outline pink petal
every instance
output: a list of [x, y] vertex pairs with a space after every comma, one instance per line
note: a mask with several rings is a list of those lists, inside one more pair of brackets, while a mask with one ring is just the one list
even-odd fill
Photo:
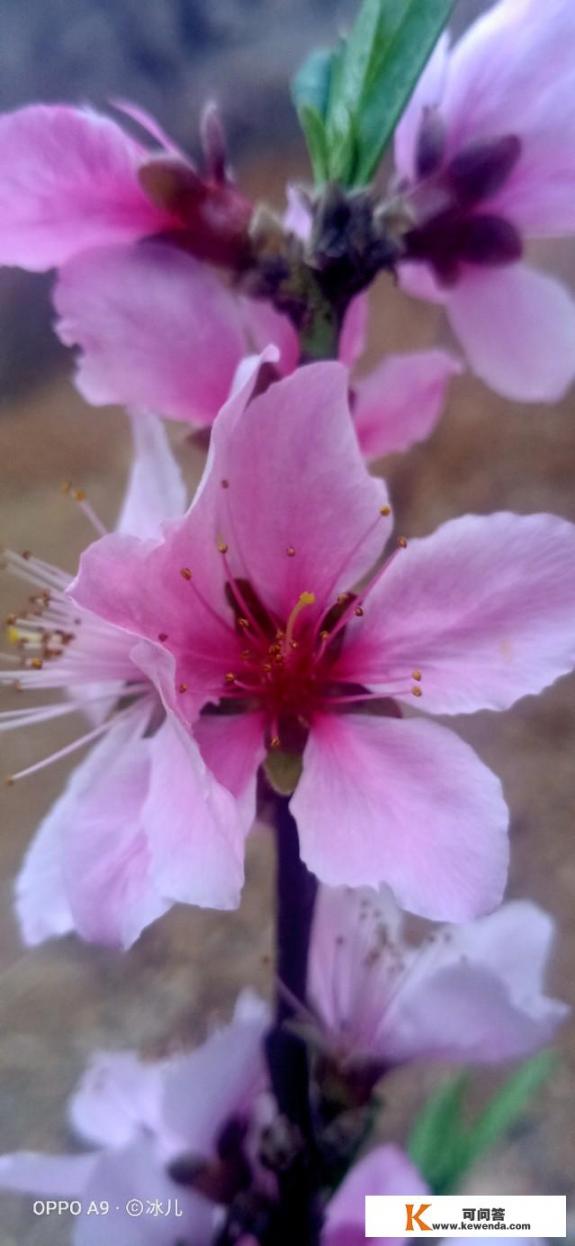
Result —
[[506, 397], [520, 401], [558, 401], [570, 386], [575, 375], [575, 305], [569, 293], [555, 280], [519, 263], [492, 270], [468, 271], [450, 293], [447, 308], [450, 321], [465, 350], [472, 368], [482, 380]]
[[501, 0], [469, 28], [452, 53], [443, 100], [442, 110], [447, 120], [452, 147], [488, 137], [514, 132], [528, 141], [531, 133], [537, 133], [549, 105], [555, 104], [555, 133], [567, 126], [566, 142], [574, 116], [572, 106], [562, 112], [565, 97], [572, 104], [568, 89], [572, 81], [573, 62], [571, 52], [575, 35], [575, 12], [569, 0], [550, 0], [543, 6], [536, 0]]
[[339, 360], [351, 368], [365, 351], [367, 342], [369, 311], [369, 298], [367, 294], [360, 294], [353, 299], [348, 308], [344, 319], [339, 344]]
[[[365, 1241], [365, 1199], [367, 1195], [396, 1195], [426, 1194], [428, 1189], [421, 1175], [404, 1152], [392, 1143], [374, 1149], [354, 1166], [328, 1204], [325, 1225], [322, 1235], [322, 1246], [362, 1246]], [[382, 1243], [400, 1243], [403, 1239], [379, 1238], [371, 1240]]]
[[35, 946], [50, 938], [63, 936], [74, 930], [74, 922], [64, 882], [62, 863], [62, 835], [70, 805], [75, 803], [66, 790], [42, 821], [27, 851], [16, 882], [15, 891], [15, 905], [22, 939], [27, 946]]
[[366, 601], [364, 618], [350, 626], [349, 641], [337, 670], [375, 689], [385, 689], [389, 670], [405, 674], [406, 694], [397, 694], [413, 704], [409, 690], [410, 672], [417, 668], [422, 672], [420, 709], [433, 713], [473, 712], [479, 709], [505, 709], [526, 694], [539, 692], [575, 665], [575, 526], [552, 515], [519, 516], [501, 513], [488, 516], [465, 516], [442, 525], [432, 536], [410, 542], [406, 550], [400, 551]]
[[254, 821], [256, 813], [256, 791], [257, 771], [266, 754], [264, 739], [265, 720], [264, 715], [254, 712], [237, 715], [217, 715], [205, 714], [199, 719], [194, 728], [194, 734], [204, 761], [219, 783], [229, 790], [237, 800], [242, 800], [242, 821], [248, 831]]
[[461, 373], [462, 367], [455, 357], [442, 350], [431, 350], [409, 354], [388, 356], [366, 377], [355, 383], [355, 401], [353, 415], [361, 449], [368, 460], [387, 454], [402, 451], [431, 434], [444, 409], [448, 384], [452, 377]]
[[299, 340], [296, 330], [287, 316], [278, 312], [268, 301], [262, 299], [240, 298], [239, 303], [250, 348], [255, 352], [260, 353], [270, 344], [276, 345], [280, 352], [278, 367], [282, 375], [288, 375], [298, 366], [300, 351]]
[[174, 715], [170, 714], [150, 742], [151, 772], [150, 783], [142, 811], [142, 819], [149, 843], [154, 881], [161, 894], [171, 900], [207, 907], [230, 909], [238, 907], [243, 881], [243, 843], [247, 829], [240, 814], [240, 807], [227, 789], [217, 782], [203, 761], [196, 743]]
[[290, 806], [298, 825], [303, 860], [321, 881], [331, 886], [377, 886], [387, 882], [404, 908], [435, 920], [464, 921], [499, 904], [506, 880], [508, 852], [506, 835], [508, 815], [497, 777], [487, 769], [470, 747], [447, 729], [427, 722], [355, 715], [331, 715], [315, 721], [305, 750], [303, 772]]
[[438, 107], [442, 100], [448, 70], [449, 56], [449, 36], [445, 32], [440, 38], [427, 64], [395, 132], [395, 162], [399, 176], [412, 181], [416, 173], [415, 162], [418, 135], [425, 109]]
[[[169, 1246], [178, 1241], [180, 1235], [195, 1246], [211, 1246], [215, 1228], [214, 1206], [200, 1196], [171, 1181], [157, 1152], [153, 1139], [144, 1136], [121, 1151], [111, 1150], [102, 1152], [82, 1197], [83, 1213], [75, 1222], [74, 1246], [108, 1246], [111, 1241], [120, 1246]], [[99, 1204], [104, 1201], [109, 1205], [108, 1215], [99, 1217], [88, 1213], [90, 1203]], [[131, 1217], [125, 1211], [131, 1200], [142, 1207], [142, 1213]], [[150, 1203], [162, 1205], [163, 1214], [151, 1214], [146, 1211]]]
[[104, 944], [129, 946], [137, 939], [143, 928], [165, 912], [169, 905], [161, 896], [155, 880], [143, 820], [143, 806], [150, 779], [149, 743], [141, 738], [149, 717], [149, 710], [137, 711], [113, 726], [74, 773], [60, 805], [63, 869], [65, 885], [76, 928], [85, 939]]
[[132, 1052], [113, 1053], [99, 1052], [94, 1054], [69, 1105], [69, 1117], [74, 1130], [89, 1142], [106, 1147], [123, 1147], [134, 1141], [143, 1129], [157, 1132], [161, 1126], [161, 1097], [165, 1064], [140, 1061]]
[[269, 1007], [256, 996], [246, 992], [238, 999], [233, 1019], [229, 1024], [214, 1031], [203, 1045], [178, 1060], [172, 1060], [167, 1067], [164, 1090], [164, 1107], [165, 1121], [174, 1137], [179, 1137], [188, 1152], [208, 1156], [212, 1151], [222, 1126], [232, 1117], [245, 1116], [253, 1110], [255, 1097], [265, 1088], [267, 1076], [263, 1048], [263, 1040], [270, 1023]]
[[81, 348], [76, 384], [84, 397], [93, 404], [119, 403], [195, 424], [210, 424], [228, 394], [235, 371], [246, 349], [236, 301], [208, 266], [160, 241], [133, 246], [95, 249], [79, 256], [64, 267], [53, 297], [60, 319], [56, 328], [64, 342]]
[[21, 1152], [11, 1155], [0, 1156], [0, 1188], [38, 1195], [74, 1198], [83, 1195], [99, 1159], [94, 1155], [76, 1155], [62, 1156], [25, 1152]]
[[303, 242], [307, 242], [310, 236], [312, 220], [309, 201], [304, 192], [296, 185], [288, 184], [286, 188], [287, 206], [283, 219], [284, 228], [292, 233]]
[[392, 1063], [418, 1058], [468, 1063], [492, 1063], [525, 1057], [552, 1041], [559, 1026], [570, 1016], [568, 1006], [543, 994], [543, 976], [549, 957], [554, 929], [552, 919], [530, 902], [514, 902], [469, 925], [439, 932], [414, 961], [413, 972], [406, 971], [406, 984], [396, 1008], [392, 1006], [381, 1036], [382, 1048]]
[[134, 456], [123, 504], [115, 530], [136, 535], [141, 538], [160, 535], [162, 523], [167, 519], [183, 514], [186, 503], [186, 489], [180, 468], [172, 451], [164, 425], [156, 416], [143, 413], [130, 417], [134, 447]]
[[[229, 547], [229, 563], [251, 582], [269, 607], [286, 620], [302, 592], [314, 592], [318, 611], [343, 587], [348, 587], [372, 564], [384, 544], [389, 528], [379, 509], [388, 500], [384, 484], [370, 477], [361, 458], [348, 409], [348, 371], [338, 363], [317, 363], [298, 369], [294, 374], [278, 382], [244, 408], [230, 403], [221, 413], [213, 432], [212, 459], [200, 494], [182, 526], [182, 548], [193, 548], [194, 533], [205, 530], [204, 545], [218, 532]], [[222, 491], [221, 480], [229, 482]]]
[[41, 270], [60, 265], [86, 248], [133, 240], [165, 229], [170, 220], [147, 200], [137, 181], [137, 168], [145, 152], [112, 121], [91, 111], [64, 106], [33, 105], [0, 117], [0, 263]]

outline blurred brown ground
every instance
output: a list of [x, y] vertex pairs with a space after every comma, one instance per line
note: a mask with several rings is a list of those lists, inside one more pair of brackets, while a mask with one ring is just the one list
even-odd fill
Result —
[[[228, 916], [178, 909], [147, 931], [133, 951], [121, 956], [68, 939], [31, 951], [22, 950], [11, 912], [11, 884], [34, 828], [62, 787], [68, 768], [61, 763], [2, 794], [0, 959], [0, 1150], [67, 1147], [64, 1102], [93, 1048], [141, 1047], [151, 1052], [201, 1036], [209, 1018], [227, 1014], [236, 992], [246, 983], [270, 990], [272, 854], [264, 832], [253, 835], [248, 856], [248, 881], [240, 913]], [[520, 408], [492, 394], [470, 375], [455, 384], [447, 413], [432, 439], [406, 456], [385, 463], [402, 533], [425, 534], [446, 518], [467, 512], [550, 510], [575, 520], [575, 401], [572, 393], [558, 408]], [[575, 720], [572, 679], [566, 679], [539, 698], [526, 698], [508, 715], [482, 714], [453, 723], [502, 778], [513, 814], [511, 896], [531, 896], [556, 915], [559, 934], [550, 987], [570, 1003], [575, 1003], [575, 859], [573, 843]], [[71, 569], [91, 533], [81, 514], [58, 491], [62, 479], [84, 486], [101, 517], [112, 523], [125, 479], [129, 448], [125, 418], [118, 412], [87, 410], [64, 375], [3, 408], [0, 418], [0, 457], [3, 479], [1, 530], [3, 541]], [[491, 1192], [531, 1187], [536, 1192], [575, 1193], [574, 1079], [575, 1031], [571, 1025], [562, 1033], [560, 1067], [524, 1123], [475, 1181]], [[435, 344], [444, 332], [433, 309], [410, 301], [382, 280], [375, 293], [370, 353]], [[65, 1246], [68, 1225], [32, 1216], [31, 1200], [1, 1199], [0, 1246]], [[407, 1120], [439, 1074], [424, 1068], [390, 1078], [383, 1134], [404, 1138]], [[2, 737], [3, 773], [22, 768], [73, 736], [71, 723]], [[245, 168], [245, 187], [278, 203], [287, 161]], [[563, 276], [575, 279], [575, 250], [562, 243], [550, 251]], [[3, 575], [0, 585], [3, 613], [19, 602], [22, 586]], [[202, 459], [187, 444], [183, 451], [190, 478], [197, 478]], [[478, 1075], [477, 1100], [501, 1078], [495, 1073]], [[173, 425], [175, 442], [184, 445], [184, 430]]]

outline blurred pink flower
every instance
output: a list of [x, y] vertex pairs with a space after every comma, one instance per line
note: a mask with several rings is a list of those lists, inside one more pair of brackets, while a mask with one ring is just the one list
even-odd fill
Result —
[[569, 1013], [568, 1006], [543, 994], [543, 982], [554, 940], [554, 920], [529, 900], [509, 902], [495, 913], [464, 926], [435, 928], [415, 945], [404, 933], [404, 918], [389, 892], [321, 888], [318, 896], [309, 967], [309, 1003], [323, 1025], [328, 1046], [347, 1067], [363, 1063], [380, 1070], [418, 1058], [487, 1064], [525, 1056], [548, 1043]]
[[[66, 701], [6, 711], [0, 717], [0, 732], [50, 721], [79, 711], [88, 718], [90, 730], [47, 759], [12, 777], [17, 780], [93, 741], [94, 747], [73, 773], [63, 793], [42, 822], [32, 842], [16, 884], [17, 910], [24, 940], [31, 945], [75, 929], [86, 938], [106, 943], [131, 944], [145, 927], [178, 899], [230, 908], [238, 902], [243, 880], [242, 859], [235, 846], [236, 803], [207, 770], [193, 739], [173, 714], [166, 712], [155, 686], [132, 659], [133, 637], [73, 603], [66, 591], [72, 576], [33, 557], [5, 554], [8, 568], [35, 589], [33, 611], [11, 621], [12, 636], [22, 647], [25, 663], [20, 671], [11, 666], [0, 674], [0, 682], [28, 692], [66, 691]], [[117, 531], [148, 537], [159, 534], [161, 521], [184, 512], [185, 488], [160, 421], [150, 416], [133, 421], [136, 455]], [[202, 796], [207, 842], [199, 849], [203, 867], [186, 874], [185, 858], [180, 860], [180, 879], [173, 890], [163, 877], [162, 856], [170, 854], [171, 836], [179, 817], [184, 816], [189, 781]], [[173, 771], [180, 775], [176, 792], [173, 786]]]
[[[70, 596], [85, 608], [142, 640], [131, 656], [156, 685], [220, 783], [236, 796], [251, 788], [266, 752], [303, 755], [303, 770], [290, 804], [299, 829], [302, 858], [325, 884], [376, 885], [387, 881], [404, 907], [433, 918], [464, 921], [500, 902], [507, 871], [507, 811], [499, 782], [465, 742], [441, 725], [399, 714], [398, 701], [438, 714], [507, 708], [519, 697], [536, 692], [572, 668], [574, 661], [575, 527], [553, 516], [470, 516], [446, 523], [431, 538], [400, 543], [387, 562], [378, 563], [391, 530], [385, 484], [367, 474], [349, 417], [347, 371], [340, 363], [322, 363], [303, 368], [248, 402], [255, 377], [247, 378], [216, 420], [207, 468], [191, 508], [156, 541], [119, 534], [104, 537], [84, 554]], [[202, 869], [204, 796], [190, 773], [182, 817], [169, 835], [173, 877], [181, 882], [188, 869]], [[246, 833], [254, 816], [252, 800], [239, 810]], [[180, 770], [174, 765], [172, 780], [176, 794]]]
[[[327, 1206], [326, 1219], [321, 1238], [322, 1246], [362, 1246], [365, 1241], [365, 1199], [367, 1195], [426, 1195], [428, 1188], [421, 1175], [404, 1152], [392, 1143], [376, 1148], [358, 1161], [348, 1174]], [[393, 1246], [405, 1239], [375, 1238], [371, 1240]]]
[[[82, 254], [63, 269], [55, 291], [59, 335], [67, 346], [80, 346], [76, 383], [84, 397], [95, 405], [122, 403], [136, 409], [152, 409], [160, 415], [195, 425], [212, 423], [229, 390], [235, 370], [245, 354], [274, 343], [280, 352], [276, 367], [279, 375], [288, 375], [299, 363], [299, 343], [295, 328], [268, 303], [237, 296], [224, 287], [206, 265], [160, 242], [149, 241], [136, 246], [103, 248]], [[456, 357], [439, 349], [389, 356], [366, 376], [353, 381], [352, 411], [361, 448], [368, 459], [404, 449], [428, 436], [442, 414], [449, 380], [462, 370]], [[351, 305], [343, 325], [339, 358], [352, 368], [365, 348], [367, 299], [359, 295]]]
[[450, 55], [445, 35], [425, 70], [396, 133], [396, 163], [402, 191], [415, 219], [408, 250], [415, 262], [402, 267], [402, 281], [413, 294], [442, 302], [475, 372], [492, 387], [512, 399], [556, 401], [575, 377], [575, 303], [562, 285], [521, 262], [527, 239], [572, 234], [575, 228], [575, 86], [572, 52], [575, 35], [575, 8], [570, 0], [500, 0], [465, 33]]
[[[72, 1246], [108, 1246], [111, 1238], [123, 1246], [172, 1246], [176, 1240], [193, 1241], [194, 1246], [211, 1246], [220, 1214], [216, 1205], [194, 1189], [192, 1170], [213, 1169], [215, 1191], [222, 1163], [218, 1147], [226, 1129], [236, 1125], [240, 1150], [260, 1093], [265, 1092], [266, 1076], [261, 1044], [269, 1021], [267, 1007], [248, 991], [239, 998], [232, 1023], [214, 1032], [199, 1049], [155, 1064], [142, 1062], [134, 1053], [96, 1054], [70, 1104], [70, 1122], [83, 1142], [91, 1147], [90, 1151], [61, 1157], [25, 1152], [0, 1157], [0, 1188], [34, 1194], [80, 1200], [83, 1213], [73, 1216]], [[90, 1204], [108, 1204], [108, 1214], [89, 1214]], [[137, 1207], [132, 1218], [125, 1208], [130, 1202]]]

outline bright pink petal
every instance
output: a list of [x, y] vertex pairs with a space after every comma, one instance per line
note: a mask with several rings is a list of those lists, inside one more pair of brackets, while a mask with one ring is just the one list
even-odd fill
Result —
[[228, 562], [237, 575], [247, 578], [269, 607], [286, 620], [303, 591], [315, 594], [317, 611], [325, 608], [340, 588], [348, 587], [372, 564], [383, 546], [389, 528], [379, 509], [388, 500], [383, 483], [370, 477], [361, 458], [349, 413], [347, 369], [337, 363], [316, 363], [297, 370], [293, 375], [273, 385], [244, 409], [228, 403], [214, 427], [211, 462], [201, 492], [181, 528], [182, 548], [195, 548], [195, 533], [206, 532], [202, 545], [214, 540], [217, 532], [228, 546]]
[[470, 365], [479, 377], [498, 392], [512, 399], [531, 402], [560, 400], [575, 378], [575, 305], [569, 293], [557, 281], [522, 264], [512, 264], [502, 268], [468, 271], [450, 293], [447, 308], [450, 321], [467, 354]]
[[161, 896], [155, 880], [143, 819], [143, 805], [150, 780], [149, 745], [142, 737], [149, 715], [149, 710], [141, 714], [136, 711], [113, 727], [74, 772], [61, 806], [61, 830], [64, 881], [76, 929], [87, 940], [113, 945], [131, 946], [145, 927], [165, 912], [169, 905]]
[[0, 263], [41, 270], [60, 265], [86, 248], [130, 241], [165, 229], [169, 219], [150, 203], [138, 184], [137, 168], [145, 152], [112, 121], [91, 111], [64, 106], [31, 106], [3, 116], [0, 120]]
[[499, 904], [506, 879], [508, 854], [506, 832], [509, 818], [499, 781], [465, 742], [444, 728], [427, 722], [356, 715], [329, 715], [314, 723], [304, 754], [304, 769], [290, 806], [298, 824], [302, 857], [312, 872], [326, 885], [374, 886], [387, 882], [404, 908], [435, 920], [464, 921]]
[[368, 295], [364, 293], [355, 297], [350, 304], [343, 321], [339, 344], [339, 360], [351, 368], [364, 352], [366, 348], [367, 340], [369, 312], [369, 300]]
[[165, 1065], [159, 1062], [143, 1061], [130, 1052], [113, 1053], [99, 1052], [94, 1054], [69, 1104], [69, 1119], [75, 1131], [90, 1143], [110, 1148], [123, 1147], [134, 1141], [143, 1129], [157, 1133], [161, 1127], [161, 1100]]
[[164, 520], [182, 515], [186, 504], [186, 489], [180, 468], [171, 449], [165, 427], [157, 417], [144, 413], [131, 417], [131, 423], [134, 446], [134, 456], [123, 504], [116, 526], [117, 531], [129, 533], [142, 538], [159, 535]]
[[[365, 1241], [365, 1199], [367, 1195], [424, 1195], [428, 1189], [421, 1175], [404, 1152], [392, 1143], [374, 1149], [353, 1167], [328, 1205], [325, 1224], [321, 1238], [322, 1246], [362, 1246]], [[371, 1240], [389, 1244], [399, 1243], [402, 1239], [380, 1238]]]
[[467, 516], [445, 523], [431, 536], [410, 542], [406, 550], [400, 551], [366, 601], [364, 618], [350, 625], [348, 642], [339, 666], [340, 673], [381, 691], [389, 684], [390, 672], [405, 680], [405, 693], [397, 694], [414, 705], [409, 689], [411, 671], [420, 669], [422, 695], [417, 707], [431, 713], [473, 712], [479, 709], [506, 709], [525, 694], [538, 692], [575, 666], [575, 526], [552, 515], [518, 516], [501, 512], [487, 517]]
[[248, 831], [255, 820], [257, 771], [266, 754], [264, 739], [265, 720], [262, 714], [255, 712], [238, 715], [219, 715], [205, 714], [199, 719], [194, 728], [194, 734], [204, 761], [219, 783], [229, 790], [237, 800], [242, 802], [242, 822]]
[[443, 411], [450, 379], [463, 371], [459, 361], [447, 352], [439, 349], [410, 354], [389, 356], [364, 378], [354, 384], [355, 398], [353, 416], [361, 449], [367, 459], [405, 450], [415, 443], [425, 439], [431, 434]]
[[216, 781], [201, 757], [197, 744], [175, 716], [170, 714], [150, 742], [151, 772], [149, 788], [143, 805], [142, 818], [150, 849], [154, 882], [160, 893], [171, 900], [207, 907], [230, 909], [237, 907], [243, 883], [243, 843], [247, 829], [240, 815], [240, 808], [229, 791]]
[[58, 331], [65, 344], [82, 349], [76, 381], [83, 396], [92, 404], [120, 403], [193, 424], [210, 424], [227, 397], [237, 365], [245, 352], [245, 342], [236, 301], [209, 267], [162, 242], [146, 242], [136, 246], [94, 249], [76, 258], [64, 267], [53, 297], [59, 316]]
[[416, 171], [415, 162], [419, 130], [426, 109], [438, 107], [442, 100], [448, 70], [449, 48], [449, 36], [445, 32], [440, 38], [417, 84], [414, 92], [395, 132], [395, 160], [398, 173], [401, 178], [413, 179]]

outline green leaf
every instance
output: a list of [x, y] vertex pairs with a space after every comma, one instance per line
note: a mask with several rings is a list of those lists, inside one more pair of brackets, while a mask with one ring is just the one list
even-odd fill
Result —
[[463, 1098], [469, 1081], [468, 1074], [464, 1072], [444, 1083], [432, 1094], [415, 1121], [408, 1143], [408, 1152], [415, 1165], [419, 1169], [432, 1190], [437, 1193], [443, 1191], [463, 1140], [462, 1109]]
[[356, 22], [338, 54], [331, 59], [329, 75], [324, 78], [322, 89], [329, 91], [325, 117], [329, 175], [334, 176], [334, 164], [338, 159], [343, 137], [352, 128], [356, 136], [357, 156], [353, 166], [349, 165], [344, 180], [347, 185], [363, 185], [370, 181], [440, 34], [452, 13], [456, 0], [363, 0]]
[[557, 1058], [554, 1052], [544, 1051], [523, 1064], [492, 1099], [469, 1133], [466, 1146], [466, 1170], [473, 1164], [502, 1137], [523, 1114], [530, 1100], [548, 1078], [557, 1064]]
[[408, 1144], [409, 1155], [436, 1194], [449, 1193], [459, 1188], [468, 1170], [507, 1133], [524, 1112], [530, 1100], [556, 1066], [556, 1056], [551, 1052], [542, 1052], [519, 1068], [492, 1098], [481, 1115], [470, 1125], [464, 1118], [464, 1100], [469, 1080], [468, 1074], [464, 1073], [443, 1084], [433, 1093], [416, 1120]]
[[325, 120], [328, 104], [332, 66], [336, 53], [330, 49], [317, 49], [312, 52], [294, 76], [292, 83], [292, 97], [298, 111], [303, 107], [311, 107], [317, 113], [321, 120]]
[[324, 124], [320, 115], [311, 105], [302, 105], [298, 112], [300, 123], [305, 135], [309, 154], [316, 182], [321, 183], [328, 179], [328, 170], [327, 144]]

